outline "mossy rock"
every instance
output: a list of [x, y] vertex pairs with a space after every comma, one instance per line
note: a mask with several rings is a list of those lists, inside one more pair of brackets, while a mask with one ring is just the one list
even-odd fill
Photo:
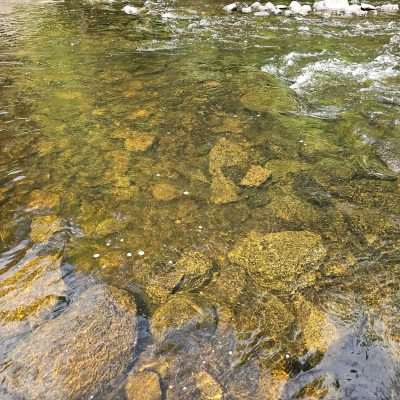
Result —
[[309, 165], [303, 162], [295, 160], [281, 160], [275, 159], [277, 160], [270, 160], [265, 164], [265, 168], [271, 172], [272, 177], [273, 181], [278, 181], [278, 182], [290, 180], [290, 177], [294, 174], [309, 169], [310, 167]]
[[213, 266], [211, 260], [201, 253], [196, 251], [189, 251], [180, 258], [172, 271], [165, 273], [158, 274], [155, 278], [152, 279], [146, 289], [146, 293], [155, 301], [164, 301], [173, 293], [184, 291], [191, 291], [200, 289], [208, 283], [212, 277], [212, 268]]
[[291, 291], [297, 288], [307, 286], [315, 282], [315, 271], [320, 265], [326, 255], [326, 251], [319, 235], [306, 231], [287, 231], [276, 233], [265, 234], [253, 231], [236, 243], [229, 255], [230, 261], [243, 267], [253, 276], [255, 281], [262, 286], [265, 286], [285, 291]]
[[151, 332], [155, 341], [159, 343], [166, 342], [179, 344], [181, 335], [193, 334], [197, 332], [214, 332], [216, 328], [216, 313], [212, 306], [202, 297], [190, 294], [177, 294], [170, 298], [168, 302], [159, 307], [155, 312], [151, 320]]
[[65, 311], [55, 318], [45, 322], [32, 333], [24, 338], [7, 356], [7, 368], [0, 373], [3, 389], [19, 398], [28, 398], [34, 400], [49, 398], [56, 400], [89, 398], [103, 392], [111, 381], [121, 375], [130, 365], [136, 344], [137, 335], [136, 326], [136, 308], [131, 298], [126, 292], [97, 283], [83, 292]]

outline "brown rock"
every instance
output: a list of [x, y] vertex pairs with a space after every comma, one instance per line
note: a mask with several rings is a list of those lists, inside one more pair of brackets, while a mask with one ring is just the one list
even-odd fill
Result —
[[127, 379], [125, 386], [125, 392], [127, 400], [161, 400], [162, 396], [160, 385], [159, 376], [155, 372], [147, 371], [144, 371], [136, 373], [130, 374]]
[[170, 201], [175, 199], [178, 197], [178, 193], [175, 187], [172, 185], [168, 183], [158, 183], [152, 187], [152, 194], [155, 199], [159, 201]]
[[200, 392], [200, 400], [222, 400], [223, 396], [223, 390], [219, 384], [208, 372], [204, 371], [200, 371], [195, 377], [197, 387]]
[[213, 203], [218, 205], [231, 203], [239, 200], [238, 189], [234, 183], [230, 179], [226, 178], [223, 174], [217, 174], [213, 179], [211, 185], [211, 196], [210, 201]]
[[263, 184], [271, 175], [270, 171], [260, 166], [254, 165], [252, 165], [246, 174], [243, 178], [240, 183], [242, 186], [257, 187]]
[[128, 151], [137, 152], [143, 152], [149, 149], [154, 143], [156, 139], [157, 138], [153, 135], [149, 134], [136, 134], [133, 136], [125, 139], [125, 147]]
[[57, 216], [53, 215], [49, 215], [47, 216], [40, 216], [33, 218], [31, 225], [31, 234], [30, 234], [32, 241], [36, 243], [43, 242], [49, 240], [51, 236], [62, 228], [61, 220]]

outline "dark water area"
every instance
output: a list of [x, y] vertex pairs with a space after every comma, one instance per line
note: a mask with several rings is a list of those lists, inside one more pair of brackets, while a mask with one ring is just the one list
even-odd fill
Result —
[[400, 398], [400, 189], [398, 176], [400, 171], [400, 18], [395, 14], [351, 18], [338, 16], [270, 17], [223, 13], [222, 2], [154, 2], [139, 16], [124, 15], [121, 3], [43, 2], [0, 5], [0, 399], [259, 399], [394, 400]]

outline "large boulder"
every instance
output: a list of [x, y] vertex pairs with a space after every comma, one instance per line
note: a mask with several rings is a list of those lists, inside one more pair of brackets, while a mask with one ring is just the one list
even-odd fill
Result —
[[124, 291], [97, 283], [86, 290], [62, 313], [57, 317], [44, 323], [19, 343], [8, 355], [0, 374], [3, 398], [52, 399], [88, 399], [103, 392], [111, 381], [126, 371], [132, 361], [133, 351], [137, 341], [136, 308], [129, 295]]
[[287, 231], [276, 233], [265, 234], [253, 231], [237, 242], [232, 250], [229, 254], [230, 261], [239, 265], [246, 269], [253, 277], [256, 283], [262, 286], [275, 289], [287, 291], [292, 291], [300, 287], [303, 287], [313, 283], [315, 279], [315, 271], [319, 266], [326, 254], [326, 252], [319, 235], [306, 231]]

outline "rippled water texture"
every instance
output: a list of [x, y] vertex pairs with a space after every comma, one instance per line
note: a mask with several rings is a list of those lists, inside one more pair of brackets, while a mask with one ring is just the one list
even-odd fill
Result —
[[23, 3], [0, 0], [0, 397], [4, 399], [299, 399], [394, 400], [400, 398], [400, 335], [399, 312], [400, 235], [400, 116], [400, 20], [398, 15], [361, 17], [258, 17], [223, 13], [221, 1], [154, 2], [150, 12], [137, 17], [121, 13], [122, 4], [85, 4], [73, 1]]

